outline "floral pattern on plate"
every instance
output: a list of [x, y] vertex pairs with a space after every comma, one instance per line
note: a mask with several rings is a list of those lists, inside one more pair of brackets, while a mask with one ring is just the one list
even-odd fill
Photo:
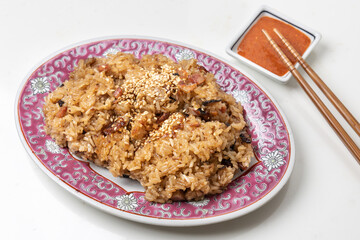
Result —
[[40, 77], [33, 79], [29, 82], [31, 82], [31, 86], [34, 95], [38, 94], [42, 94], [50, 91], [50, 85], [46, 78], [43, 78]]
[[117, 201], [117, 206], [118, 208], [126, 211], [130, 211], [136, 209], [139, 205], [138, 206], [136, 197], [134, 197], [133, 193], [129, 193], [131, 194], [124, 194], [115, 198]]
[[[219, 59], [202, 51], [166, 41], [136, 38], [115, 38], [94, 41], [73, 47], [59, 53], [41, 64], [26, 78], [19, 92], [17, 103], [17, 126], [25, 147], [35, 162], [57, 182], [86, 201], [91, 203], [116, 215], [138, 221], [147, 222], [147, 219], [159, 219], [164, 221], [151, 223], [163, 225], [173, 225], [168, 222], [173, 220], [191, 220], [202, 219], [201, 223], [192, 221], [187, 225], [195, 225], [206, 224], [206, 219], [217, 218], [221, 222], [227, 214], [232, 217], [240, 216], [261, 205], [281, 189], [289, 176], [294, 162], [290, 129], [273, 100], [269, 96], [259, 85], [238, 70]], [[253, 166], [235, 179], [223, 193], [208, 197], [198, 202], [179, 202], [164, 204], [153, 203], [145, 200], [143, 191], [133, 190], [128, 190], [132, 182], [118, 182], [107, 177], [88, 162], [78, 160], [66, 149], [61, 148], [43, 131], [44, 121], [42, 113], [43, 99], [51, 91], [68, 79], [69, 74], [80, 59], [85, 59], [89, 57], [105, 56], [118, 51], [131, 53], [139, 58], [145, 54], [163, 54], [177, 62], [183, 59], [196, 58], [198, 63], [214, 74], [221, 88], [235, 97], [237, 101], [241, 101], [251, 137], [256, 158], [253, 162]], [[180, 225], [185, 225], [184, 221]]]

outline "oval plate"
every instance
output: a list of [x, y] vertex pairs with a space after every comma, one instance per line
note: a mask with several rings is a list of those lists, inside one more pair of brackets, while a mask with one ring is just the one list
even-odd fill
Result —
[[[33, 69], [23, 81], [18, 91], [15, 106], [15, 119], [19, 135], [24, 146], [30, 156], [47, 175], [64, 188], [86, 202], [105, 211], [120, 217], [144, 223], [169, 226], [188, 226], [203, 225], [231, 219], [247, 214], [261, 206], [275, 195], [286, 183], [292, 171], [295, 159], [293, 137], [288, 122], [274, 100], [252, 77], [233, 67], [224, 60], [197, 48], [172, 41], [150, 37], [128, 36], [116, 36], [90, 40], [70, 46], [51, 55]], [[149, 202], [144, 199], [143, 189], [137, 182], [127, 179], [112, 177], [107, 170], [95, 166], [91, 163], [78, 159], [65, 148], [60, 148], [44, 131], [44, 122], [42, 108], [45, 96], [66, 80], [79, 59], [85, 59], [91, 57], [101, 57], [118, 51], [132, 53], [138, 58], [145, 54], [162, 54], [176, 61], [184, 59], [196, 58], [198, 63], [214, 74], [221, 88], [242, 103], [246, 120], [248, 124], [255, 154], [252, 166], [235, 179], [222, 194], [212, 196], [198, 202], [178, 202], [170, 204], [161, 204]]]

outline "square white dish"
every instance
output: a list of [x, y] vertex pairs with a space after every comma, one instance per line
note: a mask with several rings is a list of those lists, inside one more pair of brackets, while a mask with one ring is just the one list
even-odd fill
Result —
[[[279, 12], [278, 11], [267, 6], [262, 6], [253, 16], [250, 21], [245, 24], [240, 31], [232, 40], [226, 48], [226, 52], [231, 56], [239, 60], [243, 63], [281, 83], [287, 83], [291, 77], [291, 73], [289, 71], [281, 76], [277, 75], [255, 63], [242, 56], [237, 53], [237, 49], [242, 40], [247, 33], [251, 28], [261, 17], [266, 16], [274, 18], [284, 22], [292, 26], [302, 32], [309, 37], [311, 41], [309, 46], [306, 50], [302, 56], [305, 59], [310, 53], [317, 44], [321, 38], [321, 34], [318, 32], [308, 27], [303, 25]], [[299, 64], [300, 63], [296, 63], [295, 67], [298, 68]]]

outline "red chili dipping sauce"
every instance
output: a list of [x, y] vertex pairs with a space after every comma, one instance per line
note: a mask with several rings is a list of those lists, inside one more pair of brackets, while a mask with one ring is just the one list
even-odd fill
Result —
[[264, 16], [259, 19], [250, 29], [243, 38], [239, 45], [237, 50], [238, 54], [259, 65], [277, 75], [282, 76], [288, 72], [288, 68], [283, 63], [278, 55], [269, 43], [262, 31], [262, 29], [266, 30], [274, 40], [280, 47], [282, 51], [286, 54], [293, 64], [295, 64], [296, 60], [279, 38], [273, 31], [274, 27], [281, 32], [284, 36], [299, 53], [301, 56], [309, 46], [311, 42], [310, 38], [304, 33], [292, 26], [282, 21], [270, 17]]

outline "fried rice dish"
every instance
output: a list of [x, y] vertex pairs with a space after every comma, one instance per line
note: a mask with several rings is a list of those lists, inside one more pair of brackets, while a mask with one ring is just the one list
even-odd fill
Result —
[[162, 203], [176, 201], [194, 201], [203, 199], [207, 195], [218, 194], [225, 190], [237, 172], [248, 168], [253, 154], [250, 137], [247, 132], [241, 104], [236, 102], [233, 96], [222, 91], [216, 82], [214, 75], [198, 64], [195, 59], [185, 60], [177, 63], [162, 55], [146, 55], [137, 60], [132, 54], [118, 53], [102, 58], [92, 58], [85, 60], [80, 60], [68, 80], [58, 87], [46, 97], [43, 109], [45, 120], [45, 130], [61, 147], [68, 147], [70, 151], [109, 170], [114, 176], [135, 179], [145, 188], [145, 200]]

